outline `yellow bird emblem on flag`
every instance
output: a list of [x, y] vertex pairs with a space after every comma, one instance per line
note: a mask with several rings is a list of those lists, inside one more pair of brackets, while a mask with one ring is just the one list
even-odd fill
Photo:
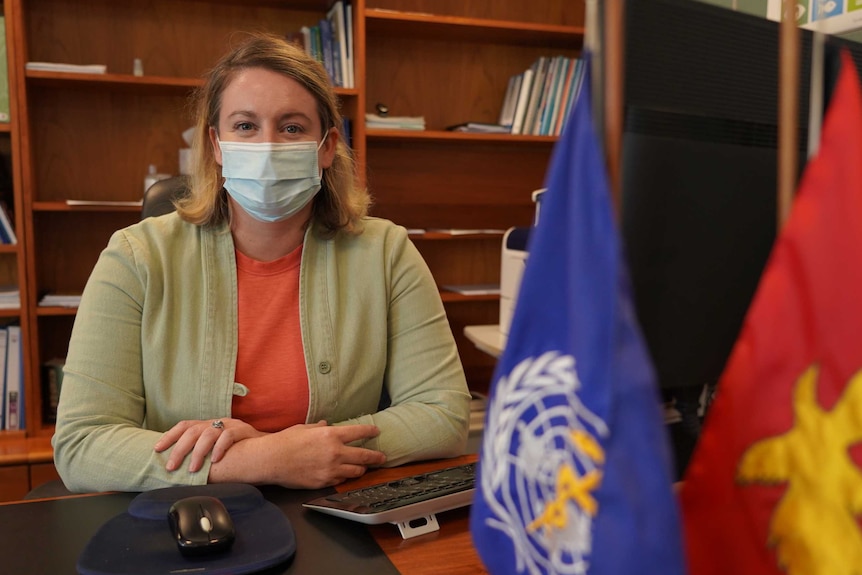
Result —
[[775, 547], [778, 565], [790, 575], [856, 575], [862, 572], [862, 539], [858, 519], [862, 511], [862, 472], [849, 455], [849, 448], [862, 440], [862, 372], [857, 372], [851, 379], [833, 409], [827, 412], [818, 403], [816, 393], [819, 370], [811, 365], [799, 379], [793, 392], [794, 425], [787, 433], [754, 442], [742, 455], [736, 476], [737, 482], [743, 484], [787, 485], [786, 491], [774, 510], [770, 523], [768, 544]]

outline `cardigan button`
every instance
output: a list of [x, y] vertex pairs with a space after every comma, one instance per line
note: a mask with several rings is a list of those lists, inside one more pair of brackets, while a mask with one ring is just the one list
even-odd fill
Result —
[[331, 364], [327, 361], [323, 361], [318, 364], [318, 371], [322, 374], [326, 374], [330, 373], [331, 369]]

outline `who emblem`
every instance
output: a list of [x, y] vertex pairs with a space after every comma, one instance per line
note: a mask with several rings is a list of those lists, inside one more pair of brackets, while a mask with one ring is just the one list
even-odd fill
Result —
[[581, 385], [575, 366], [575, 357], [552, 351], [535, 358], [526, 358], [498, 380], [489, 406], [480, 474], [483, 497], [491, 513], [486, 522], [489, 527], [500, 530], [512, 540], [518, 571], [537, 575], [541, 573], [565, 575], [587, 573], [592, 545], [592, 522], [598, 511], [598, 505], [593, 493], [601, 484], [605, 456], [598, 439], [609, 435], [606, 423], [583, 404], [578, 395]]

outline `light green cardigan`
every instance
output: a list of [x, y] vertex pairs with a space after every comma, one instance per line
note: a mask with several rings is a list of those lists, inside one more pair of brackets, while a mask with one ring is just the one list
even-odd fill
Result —
[[[227, 228], [213, 229], [187, 224], [175, 214], [145, 220], [115, 233], [96, 264], [82, 296], [69, 347], [53, 444], [56, 467], [67, 487], [76, 491], [138, 491], [173, 485], [207, 483], [210, 461], [198, 473], [188, 473], [187, 464], [172, 473], [165, 470], [168, 452], [156, 453], [152, 448], [162, 433], [180, 421], [230, 417], [232, 396], [250, 391], [233, 380], [237, 353], [237, 283], [234, 244]], [[469, 395], [454, 340], [432, 276], [403, 228], [384, 220], [368, 218], [362, 235], [323, 239], [310, 230], [305, 236], [300, 275], [300, 322], [309, 383], [308, 423], [324, 419], [333, 424], [366, 423], [379, 426], [381, 434], [363, 445], [384, 452], [390, 466], [418, 459], [455, 456], [465, 448], [469, 410]], [[391, 407], [378, 411], [382, 394], [391, 398]], [[261, 362], [278, 349], [261, 349]]]

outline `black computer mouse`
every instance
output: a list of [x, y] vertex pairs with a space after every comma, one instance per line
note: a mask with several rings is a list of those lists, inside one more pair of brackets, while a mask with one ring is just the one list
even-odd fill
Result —
[[177, 500], [169, 509], [168, 520], [172, 533], [182, 555], [199, 556], [224, 552], [230, 548], [236, 538], [232, 517], [220, 499], [208, 496], [194, 496]]

